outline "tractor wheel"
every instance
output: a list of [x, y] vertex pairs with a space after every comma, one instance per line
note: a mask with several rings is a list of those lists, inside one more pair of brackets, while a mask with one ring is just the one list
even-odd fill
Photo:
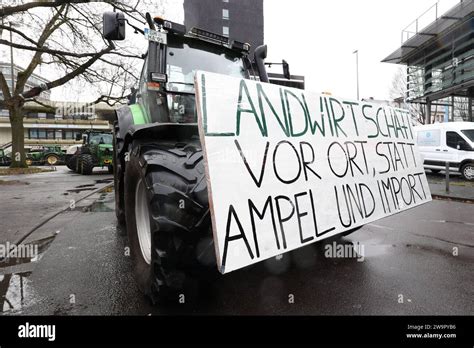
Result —
[[463, 178], [464, 179], [468, 181], [474, 181], [474, 163], [467, 163], [462, 166], [460, 171]]
[[113, 139], [113, 165], [114, 183], [115, 205], [115, 212], [117, 220], [120, 225], [125, 225], [124, 200], [124, 161], [118, 158], [118, 154], [121, 150], [123, 145], [123, 139], [117, 138], [117, 134], [119, 134], [119, 129], [118, 122], [115, 122], [114, 126]]
[[160, 301], [177, 301], [184, 297], [187, 301], [195, 299], [199, 291], [200, 281], [217, 273], [213, 241], [211, 232], [207, 190], [202, 151], [198, 142], [191, 144], [159, 143], [152, 141], [135, 141], [132, 145], [125, 173], [125, 190], [124, 194], [126, 225], [136, 280], [141, 291], [150, 297], [153, 303]]
[[73, 156], [69, 158], [70, 159], [66, 161], [66, 164], [67, 168], [73, 171], [77, 171], [77, 160], [78, 156], [77, 155], [73, 155]]
[[46, 160], [45, 158], [47, 164], [52, 166], [57, 164], [59, 160], [59, 157], [57, 155], [51, 154], [49, 155], [47, 155]]
[[88, 154], [82, 154], [78, 157], [77, 161], [78, 165], [78, 173], [82, 174], [83, 175], [91, 175], [94, 167], [94, 161], [92, 155]]

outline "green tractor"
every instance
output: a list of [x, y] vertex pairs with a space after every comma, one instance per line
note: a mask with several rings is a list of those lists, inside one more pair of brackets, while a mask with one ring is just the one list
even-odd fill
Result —
[[35, 149], [27, 153], [26, 154], [26, 163], [28, 166], [35, 165], [45, 165], [43, 164], [52, 165], [58, 165], [64, 163], [65, 154], [63, 150], [62, 152], [61, 146], [57, 145], [45, 145]]
[[0, 149], [0, 166], [10, 166], [11, 162], [11, 158], [10, 156], [6, 154], [4, 149]]
[[113, 136], [111, 132], [107, 132], [92, 130], [86, 131], [79, 136], [78, 140], [83, 139], [83, 143], [81, 147], [78, 147], [74, 154], [66, 154], [67, 158], [66, 163], [69, 168], [81, 174], [86, 175], [92, 174], [94, 167], [107, 167], [109, 173], [113, 173], [113, 144], [112, 146]]
[[[138, 90], [130, 96], [130, 105], [121, 108], [116, 111], [117, 120], [114, 125], [114, 174], [116, 215], [119, 222], [126, 225], [136, 281], [141, 291], [150, 297], [153, 302], [181, 293], [195, 295], [202, 279], [217, 272], [209, 209], [209, 204], [202, 149], [199, 139], [195, 101], [194, 76], [198, 69], [248, 79], [254, 74], [253, 65], [248, 57], [250, 46], [223, 36], [194, 28], [187, 33], [184, 26], [157, 17], [153, 18], [147, 12], [146, 17], [148, 26], [145, 30], [132, 26], [137, 32], [141, 32], [148, 40], [148, 51], [145, 57]], [[125, 25], [127, 21], [122, 13], [108, 12], [103, 15], [104, 38], [108, 40], [121, 40], [125, 38]], [[269, 82], [264, 64], [267, 46], [261, 46], [254, 50], [260, 81]]]
[[138, 89], [131, 94], [129, 104], [115, 111], [117, 119], [114, 125], [114, 166], [115, 210], [118, 221], [126, 226], [135, 278], [141, 291], [150, 297], [152, 301], [175, 299], [177, 294], [196, 295], [203, 279], [213, 278], [217, 271], [202, 147], [198, 131], [194, 83], [195, 71], [200, 70], [223, 74], [243, 79], [257, 78], [262, 82], [269, 82], [264, 60], [267, 54], [267, 47], [263, 45], [255, 48], [253, 64], [249, 58], [249, 45], [203, 30], [194, 28], [187, 32], [185, 26], [146, 14], [147, 27], [144, 31], [130, 24], [120, 12], [106, 12], [103, 17], [103, 33], [106, 40], [123, 40], [125, 36], [125, 26], [127, 22], [135, 31], [144, 34], [148, 42]]

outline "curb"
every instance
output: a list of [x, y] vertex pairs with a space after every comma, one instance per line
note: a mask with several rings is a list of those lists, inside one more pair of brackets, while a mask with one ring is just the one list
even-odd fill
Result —
[[[69, 204], [59, 210], [48, 215], [39, 223], [32, 228], [24, 235], [12, 244], [14, 245], [18, 245], [21, 243], [29, 236], [39, 228], [60, 214], [66, 211], [71, 209]], [[81, 201], [103, 190], [113, 186], [114, 184], [115, 183], [111, 182], [89, 193], [75, 201], [76, 204]]]
[[431, 194], [432, 198], [438, 200], [442, 200], [453, 201], [457, 202], [474, 204], [474, 198], [466, 198], [450, 196], [445, 195]]

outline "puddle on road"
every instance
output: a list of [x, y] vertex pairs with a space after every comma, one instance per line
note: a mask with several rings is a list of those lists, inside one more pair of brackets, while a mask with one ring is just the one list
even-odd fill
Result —
[[96, 184], [103, 184], [113, 182], [114, 179], [112, 178], [109, 178], [105, 179], [101, 179], [95, 180]]
[[[100, 179], [94, 180], [96, 184], [85, 184], [77, 186], [75, 188], [67, 190], [66, 192], [69, 193], [79, 193], [85, 191], [92, 191], [96, 189], [96, 185], [101, 184], [105, 184], [113, 182], [113, 178], [109, 178], [107, 179]], [[103, 191], [103, 190], [100, 192], [112, 192], [113, 188], [109, 191]], [[111, 188], [109, 188], [104, 189], [107, 190]]]
[[109, 195], [108, 193], [112, 192], [114, 188], [106, 188], [100, 191], [101, 193], [100, 197], [96, 200], [89, 204], [85, 206], [78, 205], [73, 211], [90, 212], [111, 212], [115, 210], [114, 203], [114, 196]]
[[76, 188], [82, 188], [89, 187], [93, 187], [96, 185], [94, 184], [86, 184], [82, 185], [76, 186]]
[[95, 187], [86, 187], [84, 188], [78, 188], [66, 190], [68, 191], [66, 192], [79, 193], [83, 191], [90, 191], [95, 190]]
[[[42, 258], [45, 252], [54, 240], [55, 236], [49, 238], [43, 239], [29, 244], [18, 246], [18, 249], [23, 246], [23, 252], [28, 249], [28, 257], [11, 257], [0, 261], [0, 312], [7, 312], [20, 310], [26, 306], [32, 304], [38, 300], [30, 281], [28, 278], [31, 274], [38, 261]], [[14, 249], [10, 249], [11, 254]]]

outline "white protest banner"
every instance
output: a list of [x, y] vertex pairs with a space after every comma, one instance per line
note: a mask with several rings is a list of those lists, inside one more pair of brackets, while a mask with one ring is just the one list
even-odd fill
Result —
[[286, 87], [198, 71], [195, 78], [199, 128], [204, 153], [211, 215], [218, 266], [221, 273], [226, 273], [373, 221], [430, 201], [431, 196], [407, 111], [362, 101], [347, 100]]

